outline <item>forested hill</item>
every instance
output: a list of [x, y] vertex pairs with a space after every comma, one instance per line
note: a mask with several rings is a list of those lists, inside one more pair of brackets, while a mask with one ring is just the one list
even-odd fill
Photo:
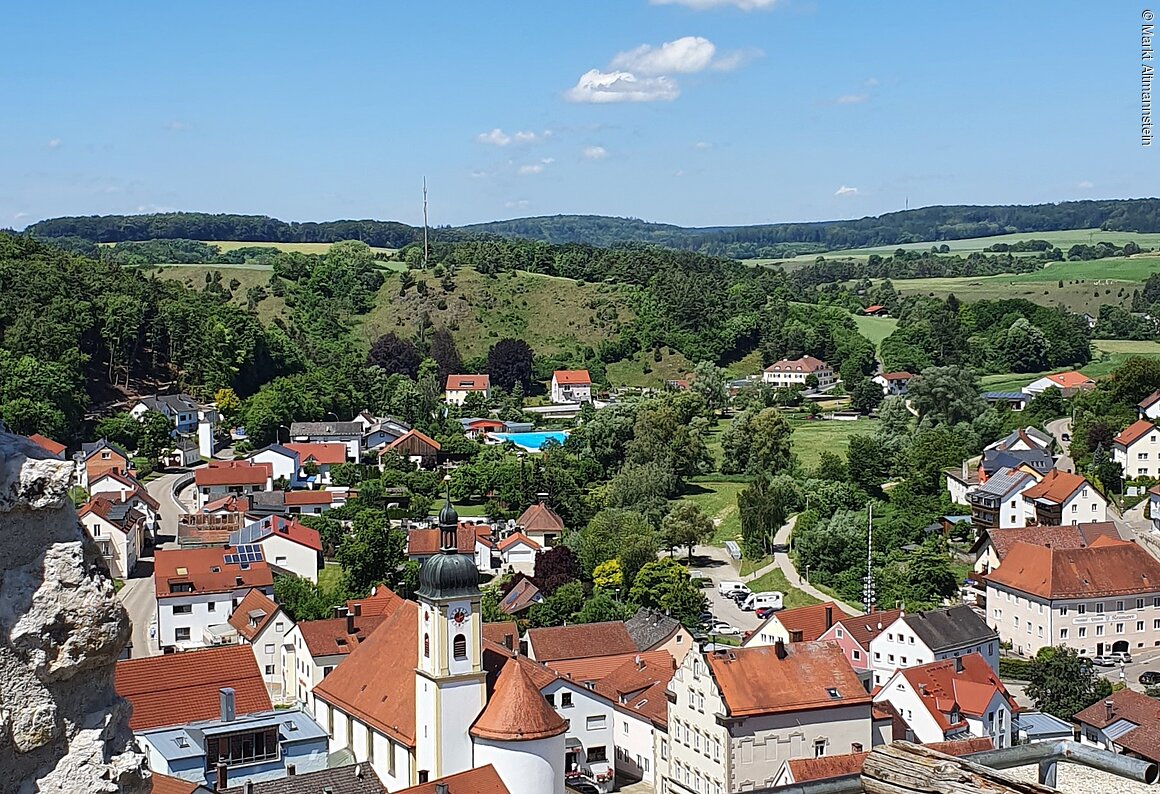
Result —
[[[524, 238], [556, 243], [582, 242], [602, 247], [625, 242], [644, 242], [736, 258], [789, 255], [852, 248], [961, 239], [1002, 234], [1097, 228], [1113, 231], [1160, 232], [1160, 198], [1066, 202], [1058, 204], [993, 206], [936, 206], [851, 220], [724, 227], [687, 228], [626, 218], [585, 215], [561, 215], [517, 219], [434, 230], [435, 238], [447, 241], [487, 235]], [[37, 238], [78, 238], [92, 242], [139, 241], [157, 239], [223, 240], [261, 242], [331, 242], [355, 238], [373, 246], [400, 248], [421, 239], [421, 230], [395, 221], [345, 220], [314, 223], [285, 222], [265, 216], [194, 213], [165, 213], [150, 215], [122, 215], [55, 218], [35, 223], [26, 230]]]

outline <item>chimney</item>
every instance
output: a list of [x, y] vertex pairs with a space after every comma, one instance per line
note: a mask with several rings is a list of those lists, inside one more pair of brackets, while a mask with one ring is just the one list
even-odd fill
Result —
[[356, 632], [355, 621], [355, 614], [351, 611], [347, 611], [346, 617], [346, 633], [353, 636]]
[[448, 784], [444, 782], [440, 782], [435, 784], [435, 794], [448, 794], [449, 790]]
[[286, 765], [286, 772], [287, 776], [296, 776], [296, 765], [292, 763]]
[[352, 605], [353, 607], [353, 612], [355, 617], [361, 617], [361, 603], [356, 603]]
[[334, 618], [345, 618], [348, 613], [348, 609], [344, 606], [336, 606], [334, 612]]
[[963, 657], [959, 656], [954, 657], [955, 665], [955, 673], [962, 673], [964, 669], [963, 664]]
[[1113, 712], [1114, 704], [1112, 700], [1107, 700], [1104, 702], [1105, 708], [1105, 713], [1106, 721], [1110, 722], [1113, 718]]
[[220, 720], [223, 722], [231, 722], [235, 720], [236, 716], [235, 689], [229, 687], [223, 687], [219, 691]]
[[215, 791], [224, 791], [228, 786], [228, 774], [226, 762], [219, 762], [216, 767]]
[[833, 605], [826, 605], [825, 610], [825, 626], [828, 631], [833, 625]]
[[244, 794], [254, 794], [254, 785], [253, 781], [247, 780], [244, 785]]
[[920, 696], [926, 696], [926, 687], [925, 683], [919, 683], [918, 688]]
[[636, 654], [634, 661], [637, 669], [644, 669], [644, 666], [642, 658], [640, 654]]
[[775, 652], [776, 656], [779, 660], [783, 660], [787, 657], [787, 653], [784, 641], [780, 639], [778, 639], [775, 644]]

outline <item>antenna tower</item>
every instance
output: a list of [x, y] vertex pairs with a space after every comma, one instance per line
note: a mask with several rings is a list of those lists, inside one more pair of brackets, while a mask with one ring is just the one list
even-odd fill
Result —
[[867, 612], [873, 611], [875, 595], [876, 595], [872, 569], [872, 503], [868, 507], [869, 511], [868, 524], [866, 571], [864, 582], [863, 598], [864, 606]]
[[426, 180], [424, 175], [423, 182], [423, 221], [424, 225], [423, 234], [423, 268], [427, 269], [429, 262], [428, 227], [428, 212], [427, 189]]

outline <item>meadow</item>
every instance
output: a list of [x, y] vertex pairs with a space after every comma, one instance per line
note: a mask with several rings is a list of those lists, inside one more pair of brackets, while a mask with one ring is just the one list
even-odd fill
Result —
[[876, 317], [854, 314], [853, 318], [859, 334], [874, 344], [877, 349], [883, 340], [895, 330], [898, 324], [898, 319], [886, 317]]
[[850, 437], [854, 435], [871, 435], [876, 432], [878, 421], [869, 419], [860, 419], [856, 421], [816, 420], [798, 419], [792, 413], [789, 418], [794, 429], [792, 437], [792, 447], [800, 462], [807, 467], [817, 466], [822, 451], [827, 450], [844, 457], [848, 449]]
[[[285, 252], [294, 252], [308, 254], [326, 254], [333, 243], [308, 243], [274, 242], [219, 241], [207, 241], [207, 244], [218, 246], [222, 252], [229, 252], [240, 248], [257, 247], [273, 248]], [[397, 249], [377, 247], [371, 247], [377, 253], [395, 253]]]

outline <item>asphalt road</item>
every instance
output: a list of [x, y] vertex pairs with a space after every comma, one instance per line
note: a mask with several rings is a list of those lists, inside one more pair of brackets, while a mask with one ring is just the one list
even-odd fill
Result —
[[1075, 473], [1075, 465], [1073, 460], [1066, 454], [1071, 443], [1061, 437], [1066, 434], [1070, 436], [1071, 426], [1071, 418], [1063, 418], [1046, 422], [1046, 428], [1054, 437], [1062, 453], [1056, 464], [1057, 469], [1071, 473]]
[[[140, 559], [133, 573], [118, 594], [129, 616], [132, 626], [131, 647], [132, 658], [159, 655], [160, 650], [156, 636], [156, 605], [152, 556], [145, 556]], [[157, 548], [175, 547], [175, 536], [178, 517], [188, 511], [185, 506], [174, 499], [172, 490], [175, 481], [186, 473], [165, 474], [145, 485], [146, 489], [159, 503], [159, 522], [156, 535]]]

